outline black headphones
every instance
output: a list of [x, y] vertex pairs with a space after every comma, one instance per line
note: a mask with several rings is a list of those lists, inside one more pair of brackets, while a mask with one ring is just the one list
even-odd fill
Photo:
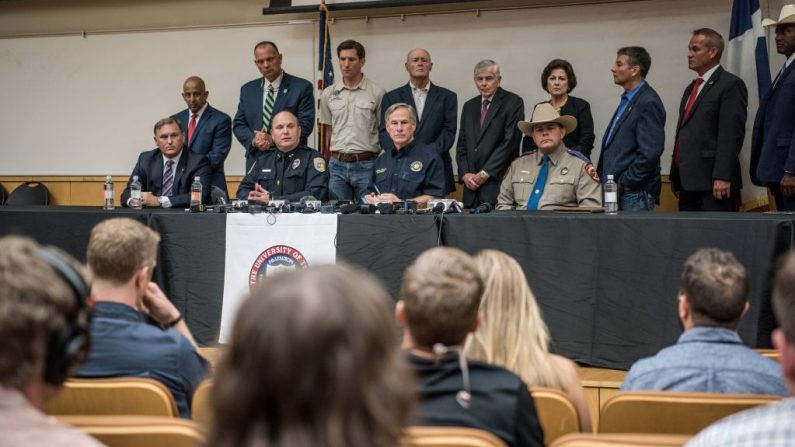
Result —
[[44, 380], [49, 384], [59, 386], [66, 380], [70, 369], [78, 360], [83, 360], [87, 355], [89, 348], [89, 335], [90, 313], [87, 303], [90, 293], [90, 288], [81, 274], [61, 256], [53, 251], [43, 248], [39, 248], [37, 253], [39, 257], [54, 269], [73, 291], [77, 306], [74, 312], [66, 316], [66, 321], [63, 327], [51, 331], [45, 358], [44, 373]]

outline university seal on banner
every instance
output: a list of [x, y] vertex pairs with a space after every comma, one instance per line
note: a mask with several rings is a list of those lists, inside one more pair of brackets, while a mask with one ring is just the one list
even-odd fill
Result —
[[287, 269], [293, 270], [306, 268], [308, 265], [306, 258], [299, 251], [292, 247], [285, 245], [275, 245], [266, 249], [258, 255], [250, 270], [248, 281], [250, 289], [254, 287], [260, 279], [271, 275], [277, 271]]

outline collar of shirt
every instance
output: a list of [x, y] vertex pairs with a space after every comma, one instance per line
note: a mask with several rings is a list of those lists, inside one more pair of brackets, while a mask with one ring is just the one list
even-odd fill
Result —
[[621, 97], [622, 99], [626, 98], [627, 102], [631, 102], [634, 97], [638, 92], [646, 83], [647, 82], [643, 81], [630, 91], [622, 93]]
[[481, 95], [481, 108], [482, 106], [484, 101], [488, 100], [489, 102], [489, 108], [493, 100], [493, 99], [496, 94], [496, 91], [495, 94], [492, 95], [488, 97], [482, 97]]
[[413, 93], [416, 94], [419, 92], [422, 92], [426, 94], [429, 90], [431, 86], [431, 81], [429, 80], [425, 87], [421, 88], [417, 87], [410, 81], [408, 83]]
[[[171, 158], [168, 157], [161, 152], [162, 158], [163, 156], [163, 168], [165, 172], [166, 166], [166, 162], [169, 160], [173, 160], [174, 164], [172, 169], [175, 171], [177, 166], [178, 166], [180, 158], [185, 149], [185, 147], [183, 147], [183, 148], [175, 157]], [[186, 137], [187, 139], [187, 134]]]
[[710, 327], [703, 327], [699, 326], [690, 329], [681, 334], [677, 343], [702, 342], [711, 342], [737, 344], [742, 344], [742, 340], [737, 332], [726, 328]]
[[[550, 161], [553, 166], [556, 166], [567, 149], [563, 143], [561, 142], [560, 146], [553, 151], [552, 153], [548, 154]], [[537, 157], [536, 163], [541, 166], [544, 154], [540, 149], [536, 151], [536, 159]]]
[[[209, 104], [205, 103], [203, 107], [195, 114], [196, 117], [196, 122], [197, 124], [203, 115]], [[194, 115], [193, 113], [189, 111], [189, 122], [191, 117]], [[185, 132], [187, 132], [187, 129], [185, 129]]]
[[95, 307], [93, 313], [93, 318], [109, 318], [116, 319], [139, 322], [144, 322], [148, 319], [143, 313], [139, 312], [129, 305], [117, 302], [99, 300], [95, 302]]
[[263, 77], [263, 92], [266, 94], [268, 90], [269, 86], [273, 86], [274, 90], [274, 93], [278, 94], [279, 89], [284, 75], [284, 71], [282, 70], [278, 77], [272, 82], [268, 81], [267, 79]]
[[792, 53], [789, 58], [785, 61], [784, 66], [785, 69], [789, 67], [795, 60], [795, 53]]
[[278, 149], [274, 149], [277, 151], [277, 159], [285, 159], [283, 158], [289, 159], [295, 156], [296, 153], [299, 146], [297, 146], [291, 150], [287, 152], [284, 152]]
[[704, 80], [704, 83], [702, 83], [702, 88], [705, 83], [710, 80], [710, 79], [717, 70], [717, 69], [722, 65], [718, 64], [706, 71], [700, 78]]
[[407, 156], [404, 154], [408, 154], [415, 146], [417, 141], [415, 137], [409, 144], [398, 150], [396, 147], [392, 147], [391, 154], [393, 158], [399, 158], [397, 157]]
[[357, 85], [351, 88], [345, 85], [343, 80], [338, 81], [334, 85], [334, 92], [338, 92], [342, 90], [350, 90], [367, 89], [368, 81], [367, 77], [363, 73], [361, 81]]

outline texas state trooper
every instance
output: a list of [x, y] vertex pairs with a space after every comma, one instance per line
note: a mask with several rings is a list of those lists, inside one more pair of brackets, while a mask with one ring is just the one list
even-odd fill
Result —
[[277, 150], [260, 152], [256, 161], [239, 186], [236, 198], [264, 202], [275, 200], [297, 201], [306, 196], [313, 196], [316, 200], [327, 201], [329, 176], [324, 158], [319, 152], [300, 144], [301, 129], [295, 115], [288, 111], [283, 111], [273, 116], [271, 124], [271, 135]]
[[374, 204], [380, 202], [395, 202], [403, 200], [413, 200], [419, 203], [426, 203], [432, 199], [445, 195], [445, 181], [444, 166], [437, 152], [433, 147], [414, 140], [414, 131], [416, 127], [416, 113], [413, 107], [405, 103], [395, 103], [384, 112], [386, 129], [395, 148], [383, 151], [375, 161], [371, 180], [363, 198], [367, 203]]
[[598, 207], [602, 205], [602, 191], [598, 176], [589, 159], [577, 151], [569, 150], [562, 143], [563, 136], [576, 128], [577, 124], [576, 118], [568, 115], [561, 116], [548, 102], [536, 105], [531, 122], [519, 122], [518, 127], [524, 133], [532, 137], [538, 149], [519, 158], [511, 164], [501, 184], [497, 207], [498, 210], [520, 209], [540, 210], [563, 206], [589, 206]]

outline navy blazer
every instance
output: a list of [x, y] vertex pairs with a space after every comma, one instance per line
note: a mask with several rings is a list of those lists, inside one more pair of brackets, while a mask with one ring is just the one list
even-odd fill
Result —
[[[417, 141], [433, 148], [441, 158], [444, 167], [445, 185], [445, 194], [455, 191], [455, 187], [450, 150], [454, 142], [457, 129], [457, 94], [431, 82], [422, 115], [419, 119], [414, 134]], [[408, 83], [385, 94], [382, 100], [381, 107], [380, 145], [386, 151], [393, 149], [394, 145], [386, 130], [385, 112], [393, 104], [402, 102], [410, 105], [416, 109], [414, 98], [410, 87]]]
[[[625, 190], [632, 191], [645, 191], [650, 194], [658, 201], [661, 190], [661, 177], [660, 158], [664, 149], [666, 113], [662, 102], [656, 91], [646, 82], [640, 88], [630, 102], [617, 123], [611, 138], [607, 140], [610, 124], [605, 132], [597, 169], [602, 183], [606, 181], [608, 174], [612, 174], [619, 185], [619, 195]], [[615, 113], [608, 122], [612, 123], [615, 118]]]
[[715, 178], [730, 181], [732, 190], [740, 190], [742, 186], [739, 157], [744, 142], [747, 113], [747, 90], [743, 80], [719, 67], [702, 87], [686, 121], [682, 122], [685, 109], [695, 83], [691, 82], [684, 92], [680, 104], [677, 136], [679, 159], [679, 167], [672, 160], [671, 167], [671, 180], [677, 188], [689, 191], [712, 191]]
[[[202, 203], [208, 204], [210, 195], [210, 181], [211, 169], [209, 161], [205, 155], [187, 151], [184, 148], [174, 173], [172, 194], [169, 198], [173, 208], [188, 207], [190, 203], [190, 193], [191, 185], [195, 176], [199, 176], [202, 184]], [[141, 184], [143, 192], [149, 192], [157, 196], [161, 196], [164, 165], [162, 153], [158, 148], [140, 154], [136, 164], [121, 197], [122, 205], [126, 207], [130, 194], [130, 186], [133, 176], [137, 175]]]
[[456, 155], [457, 159], [459, 182], [461, 182], [464, 174], [485, 171], [491, 176], [475, 192], [464, 187], [463, 202], [466, 207], [475, 207], [485, 202], [496, 204], [502, 178], [509, 165], [519, 154], [521, 134], [517, 127], [518, 122], [524, 119], [524, 102], [519, 96], [500, 87], [494, 94], [482, 127], [480, 125], [480, 117], [483, 98], [479, 95], [467, 101], [462, 109]]
[[751, 152], [750, 176], [754, 184], [761, 186], [779, 183], [783, 176], [784, 172], [795, 173], [795, 63], [791, 63], [789, 67], [782, 73], [774, 88], [771, 86], [761, 100], [755, 120], [752, 137]]
[[190, 141], [187, 140], [190, 115], [189, 109], [185, 109], [177, 114], [172, 115], [172, 118], [177, 119], [182, 125], [185, 132], [186, 145], [191, 152], [206, 155], [210, 163], [212, 172], [210, 183], [222, 189], [228, 196], [224, 169], [224, 162], [230, 150], [231, 144], [231, 120], [230, 116], [219, 110], [212, 107], [208, 104], [203, 114], [200, 118]]
[[[241, 88], [238, 109], [233, 121], [233, 131], [237, 139], [246, 151], [246, 168], [247, 172], [256, 160], [258, 150], [251, 147], [255, 131], [262, 130], [262, 117], [264, 78], [259, 78], [244, 84]], [[285, 72], [281, 81], [280, 88], [275, 100], [272, 116], [284, 110], [290, 111], [297, 116], [301, 130], [300, 144], [306, 145], [308, 137], [312, 132], [315, 124], [315, 106], [312, 85], [309, 81], [290, 75]]]

